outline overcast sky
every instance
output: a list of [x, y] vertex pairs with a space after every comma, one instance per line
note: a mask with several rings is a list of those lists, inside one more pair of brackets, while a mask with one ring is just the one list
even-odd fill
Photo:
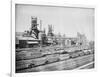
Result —
[[22, 4], [18, 5], [17, 3], [15, 10], [16, 10], [16, 24], [15, 22], [16, 26], [16, 32], [22, 32], [29, 29], [31, 26], [31, 16], [36, 16], [38, 19], [38, 24], [40, 24], [40, 20], [42, 20], [42, 29], [45, 28], [46, 28], [46, 33], [48, 30], [48, 24], [52, 24], [54, 27], [54, 31], [56, 34], [60, 32], [62, 35], [65, 34], [66, 34], [67, 37], [76, 37], [77, 32], [79, 32], [86, 35], [88, 40], [94, 40], [94, 9], [80, 8], [75, 8], [67, 7], [65, 8], [61, 7], [57, 7], [43, 6], [21, 5]]

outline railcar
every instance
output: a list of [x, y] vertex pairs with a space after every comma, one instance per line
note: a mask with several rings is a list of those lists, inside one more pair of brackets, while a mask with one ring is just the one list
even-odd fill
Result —
[[91, 53], [87, 50], [83, 50], [83, 51], [85, 55], [89, 55]]
[[81, 52], [78, 52], [79, 56], [84, 56], [85, 55], [83, 51], [79, 51]]
[[31, 63], [27, 66], [30, 68], [41, 65], [45, 64], [47, 60], [46, 57], [43, 57], [39, 58], [31, 60]]
[[54, 62], [59, 61], [59, 54], [54, 54], [46, 56], [47, 62], [47, 63], [51, 63]]
[[88, 49], [90, 50], [86, 50], [91, 54], [94, 54], [94, 50], [92, 49]]
[[59, 60], [66, 60], [70, 58], [70, 55], [68, 54], [60, 54], [59, 56]]
[[70, 58], [75, 58], [79, 56], [79, 54], [74, 52], [68, 52], [68, 53], [70, 56]]

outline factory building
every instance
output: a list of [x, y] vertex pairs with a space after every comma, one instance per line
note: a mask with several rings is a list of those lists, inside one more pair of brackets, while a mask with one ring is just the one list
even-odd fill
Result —
[[[41, 44], [49, 45], [47, 44], [54, 45], [58, 45], [64, 47], [80, 46], [86, 46], [88, 44], [87, 39], [85, 35], [78, 32], [77, 31], [77, 36], [75, 37], [67, 37], [64, 35], [59, 34], [61, 33], [57, 34], [54, 34], [54, 29], [52, 25], [48, 25], [48, 32], [46, 35], [45, 31], [45, 27], [43, 31], [42, 29], [42, 21], [40, 21], [40, 27], [40, 31], [37, 26], [39, 25], [38, 23], [37, 25], [37, 17], [31, 17], [31, 26], [30, 30], [25, 31], [21, 36], [17, 36], [18, 35], [20, 35], [16, 33], [17, 35], [16, 36], [16, 45], [19, 41], [23, 42], [23, 40], [25, 44], [20, 44], [23, 45], [28, 44], [31, 40], [31, 44], [34, 44], [36, 41], [38, 45], [41, 41]], [[21, 37], [20, 39], [18, 38]]]

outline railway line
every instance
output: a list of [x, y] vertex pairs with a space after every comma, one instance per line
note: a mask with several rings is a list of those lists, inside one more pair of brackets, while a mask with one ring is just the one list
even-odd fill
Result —
[[86, 64], [74, 69], [74, 70], [85, 69], [83, 68], [87, 69], [95, 67], [94, 66], [94, 61], [91, 62]]
[[[34, 68], [35, 69], [36, 68], [36, 69], [40, 67], [40, 68], [45, 67], [45, 66], [48, 67], [48, 65], [52, 65], [53, 64], [54, 66], [57, 67], [57, 66], [55, 66], [57, 64], [59, 65], [59, 63], [63, 65], [62, 63], [64, 62], [64, 63], [66, 63], [66, 61], [70, 61], [70, 60], [73, 60], [70, 62], [71, 63], [70, 65], [67, 65], [68, 68], [67, 69], [69, 68], [70, 70], [71, 68], [69, 68], [72, 63], [73, 66], [71, 66], [72, 67], [74, 66], [73, 64], [76, 64], [75, 67], [76, 67], [76, 65], [79, 66], [84, 64], [84, 62], [87, 62], [88, 58], [86, 58], [82, 61], [81, 59], [78, 59], [79, 58], [83, 57], [84, 58], [84, 57], [91, 56], [92, 55], [92, 57], [91, 58], [93, 59], [91, 61], [93, 61], [94, 60], [94, 57], [93, 56], [94, 56], [94, 50], [93, 49], [87, 49], [85, 48], [84, 47], [82, 48], [82, 47], [63, 48], [63, 47], [59, 47], [59, 46], [50, 46], [50, 47], [44, 47], [45, 48], [39, 49], [39, 48], [29, 48], [27, 49], [27, 48], [23, 49], [22, 50], [16, 51], [16, 72], [23, 71], [23, 70], [28, 70], [29, 69], [30, 70], [32, 68], [33, 69]], [[80, 61], [80, 63], [79, 64], [76, 64], [76, 62], [79, 62]], [[58, 67], [57, 69], [61, 67]], [[78, 60], [76, 60], [77, 58]], [[80, 49], [79, 48], [80, 48]], [[72, 50], [71, 49], [72, 49]], [[71, 51], [70, 50], [71, 50]], [[90, 58], [90, 57], [89, 57]], [[76, 61], [75, 60], [76, 60]], [[83, 64], [82, 63], [83, 63]], [[42, 70], [43, 70], [43, 69]]]
[[19, 73], [28, 72], [36, 72], [39, 71], [37, 72], [42, 71], [50, 71], [63, 70], [68, 70], [75, 69], [73, 70], [78, 69], [81, 67], [82, 68], [81, 66], [83, 66], [94, 61], [93, 56], [95, 55], [91, 54], [89, 55], [87, 55], [75, 58], [67, 59], [63, 60], [50, 63], [46, 64], [39, 65], [32, 68], [28, 68], [20, 70], [17, 70], [17, 73], [21, 72]]

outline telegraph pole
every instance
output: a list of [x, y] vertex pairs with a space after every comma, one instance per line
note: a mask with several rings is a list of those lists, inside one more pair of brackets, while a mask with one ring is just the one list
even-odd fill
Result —
[[42, 31], [42, 20], [40, 20], [40, 31]]
[[42, 48], [42, 20], [40, 20], [40, 36], [39, 34], [40, 40], [40, 51]]

